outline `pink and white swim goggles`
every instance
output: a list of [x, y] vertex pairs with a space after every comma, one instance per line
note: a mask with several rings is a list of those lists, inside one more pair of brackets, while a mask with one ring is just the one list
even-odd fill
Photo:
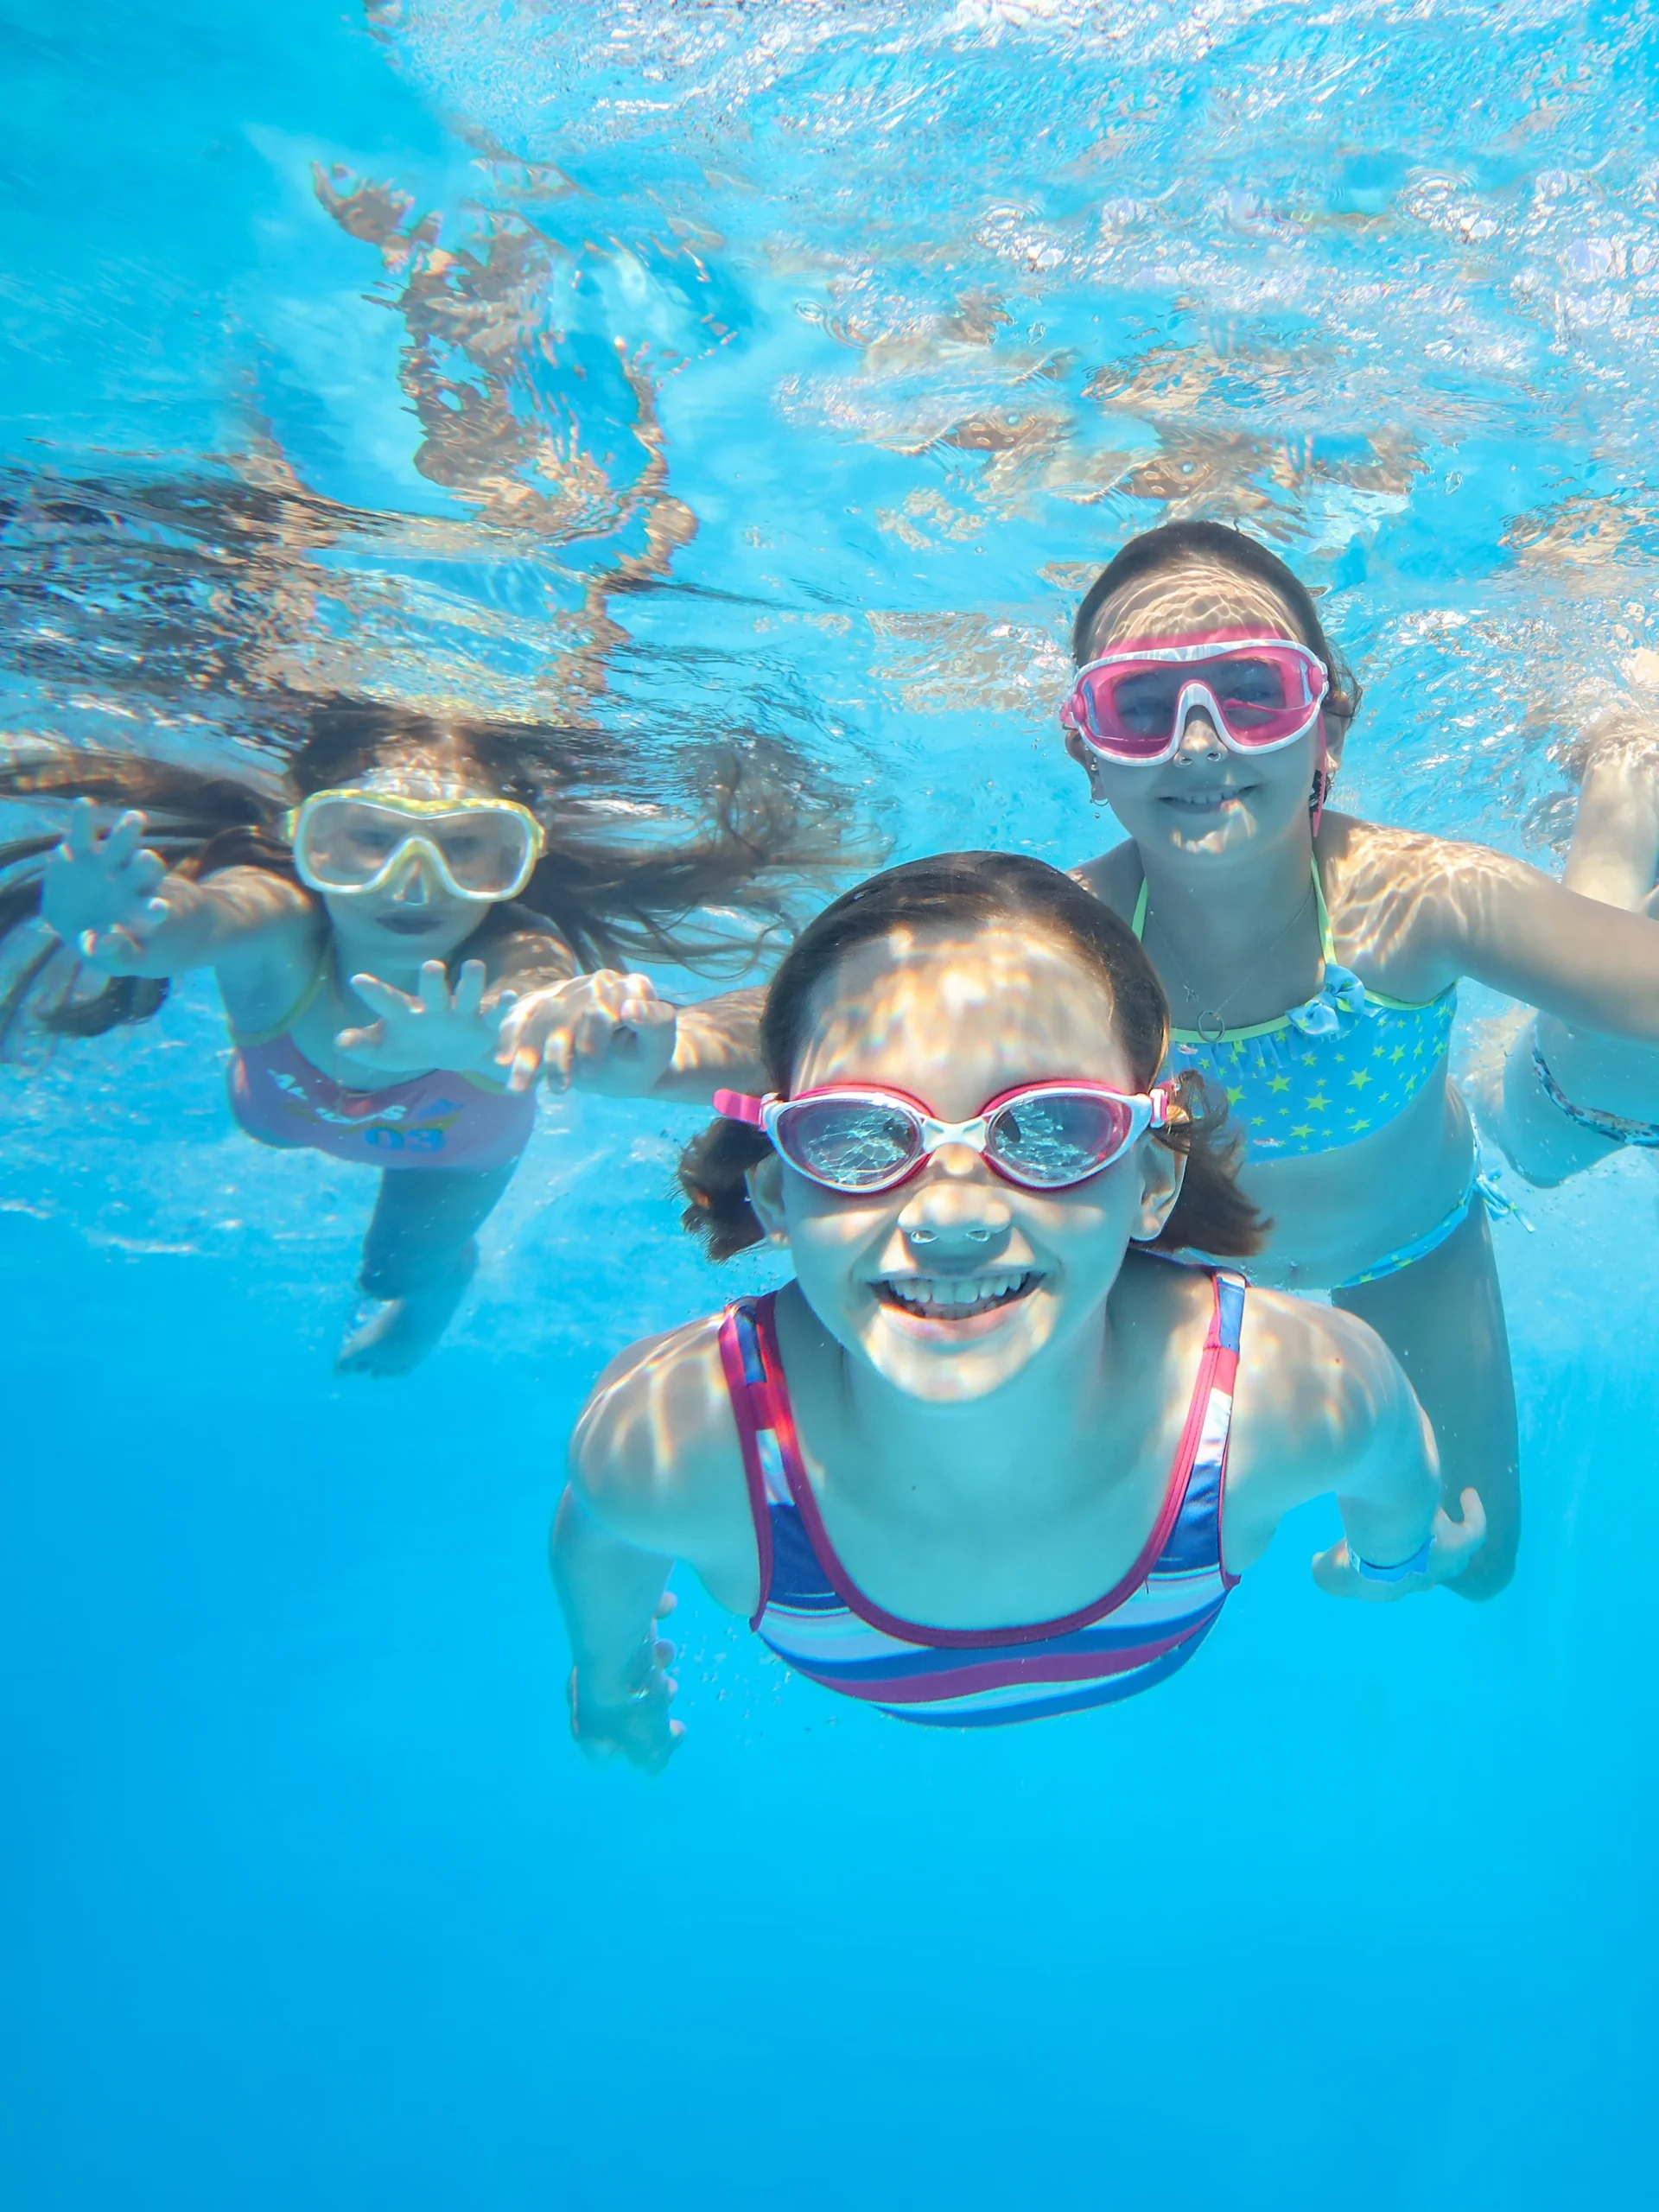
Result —
[[715, 1112], [762, 1129], [786, 1162], [815, 1183], [847, 1195], [873, 1194], [893, 1189], [918, 1173], [932, 1154], [949, 1143], [968, 1145], [1004, 1180], [1031, 1190], [1060, 1190], [1086, 1181], [1118, 1160], [1141, 1135], [1183, 1117], [1172, 1085], [1158, 1085], [1148, 1094], [1127, 1095], [1090, 1081], [1028, 1083], [999, 1094], [967, 1122], [944, 1123], [910, 1095], [880, 1086], [829, 1084], [785, 1099], [772, 1094], [761, 1099], [721, 1089], [713, 1097]]
[[1170, 760], [1179, 749], [1190, 713], [1196, 706], [1205, 709], [1226, 746], [1236, 753], [1266, 753], [1289, 745], [1314, 728], [1330, 687], [1326, 671], [1316, 654], [1300, 641], [1223, 631], [1178, 644], [1129, 643], [1084, 665], [1059, 719], [1097, 753], [1124, 765], [1156, 766]]

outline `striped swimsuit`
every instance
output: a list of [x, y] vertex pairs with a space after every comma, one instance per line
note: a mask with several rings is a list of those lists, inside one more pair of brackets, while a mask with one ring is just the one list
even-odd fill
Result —
[[1065, 1713], [1116, 1701], [1156, 1685], [1186, 1662], [1211, 1630], [1235, 1580], [1222, 1564], [1221, 1513], [1244, 1293], [1239, 1276], [1214, 1274], [1215, 1306], [1163, 1505], [1140, 1555], [1116, 1586], [1096, 1601], [1063, 1618], [1030, 1625], [962, 1630], [919, 1626], [887, 1613], [859, 1590], [835, 1554], [799, 1452], [775, 1330], [774, 1295], [737, 1304], [726, 1314], [720, 1339], [724, 1373], [738, 1428], [759, 1548], [761, 1596], [751, 1625], [787, 1664], [824, 1687], [869, 1702], [894, 1717], [932, 1726], [987, 1726]]

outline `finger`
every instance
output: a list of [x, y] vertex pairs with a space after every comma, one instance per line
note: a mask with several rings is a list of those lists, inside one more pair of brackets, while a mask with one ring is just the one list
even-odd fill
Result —
[[397, 988], [369, 974], [359, 973], [350, 978], [353, 989], [372, 1008], [383, 1017], [401, 1014], [417, 1014], [423, 1010], [421, 1002]]
[[486, 970], [484, 962], [469, 958], [460, 968], [454, 995], [454, 1009], [456, 1014], [471, 1019], [478, 1014], [486, 982]]
[[573, 989], [571, 995], [587, 1005], [597, 1007], [614, 1018], [625, 998], [628, 996], [630, 978], [616, 970], [598, 970], [581, 981], [580, 993]]
[[618, 1011], [618, 1020], [630, 1028], [641, 1032], [658, 1029], [674, 1021], [677, 1017], [677, 1007], [671, 1002], [654, 995], [649, 999], [628, 998], [622, 1001]]
[[665, 1669], [672, 1662], [677, 1655], [676, 1644], [665, 1640], [659, 1640], [653, 1643], [652, 1649], [654, 1662], [659, 1668]]
[[370, 1027], [346, 1028], [338, 1033], [334, 1039], [336, 1048], [346, 1053], [368, 1054], [383, 1047], [386, 1040], [384, 1023], [378, 1022]]
[[596, 1007], [588, 1007], [579, 1015], [570, 1029], [571, 1062], [589, 1070], [600, 1066], [607, 1056], [615, 1035], [615, 1024], [611, 1015]]
[[168, 872], [166, 864], [157, 853], [143, 848], [134, 855], [124, 873], [124, 887], [136, 896], [143, 897], [152, 892], [164, 879]]
[[560, 1027], [546, 1038], [541, 1045], [541, 1067], [543, 1079], [549, 1088], [556, 1092], [566, 1092], [570, 1086], [573, 1075], [573, 1039], [569, 1027]]
[[97, 850], [97, 810], [92, 798], [84, 797], [76, 799], [71, 808], [68, 828], [60, 850], [73, 861], [86, 861], [95, 856]]
[[101, 848], [101, 856], [111, 871], [121, 868], [130, 861], [139, 847], [146, 827], [145, 817], [137, 810], [127, 810], [118, 819]]
[[1345, 1543], [1339, 1543], [1313, 1555], [1311, 1564], [1313, 1578], [1318, 1586], [1327, 1594], [1342, 1598], [1355, 1594], [1351, 1586], [1355, 1580], [1348, 1560]]
[[1477, 1491], [1470, 1486], [1460, 1493], [1459, 1502], [1465, 1531], [1473, 1531], [1471, 1549], [1484, 1542], [1487, 1532], [1487, 1520], [1484, 1504]]
[[441, 960], [430, 959], [423, 963], [419, 972], [417, 987], [421, 1006], [427, 1014], [435, 1016], [448, 1014], [452, 1007], [447, 972], [444, 963]]
[[114, 928], [101, 931], [90, 929], [81, 933], [76, 949], [81, 958], [96, 968], [111, 974], [124, 972], [137, 961], [142, 951], [140, 944], [123, 929]]
[[677, 1609], [679, 1602], [677, 1595], [671, 1590], [664, 1590], [653, 1609], [653, 1619], [664, 1619]]

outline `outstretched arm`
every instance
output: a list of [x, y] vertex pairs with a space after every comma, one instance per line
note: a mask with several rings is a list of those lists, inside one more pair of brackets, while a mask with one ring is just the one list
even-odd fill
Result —
[[1440, 1465], [1432, 1432], [1400, 1364], [1376, 1332], [1353, 1315], [1256, 1290], [1248, 1299], [1237, 1414], [1224, 1518], [1228, 1566], [1238, 1573], [1264, 1550], [1280, 1518], [1300, 1504], [1334, 1492], [1344, 1526], [1344, 1541], [1314, 1559], [1314, 1577], [1329, 1594], [1386, 1603], [1434, 1586], [1459, 1574], [1485, 1538], [1484, 1514], [1474, 1490], [1462, 1493], [1463, 1521], [1454, 1522], [1440, 1507]]
[[556, 1516], [552, 1542], [553, 1573], [573, 1648], [569, 1688], [573, 1734], [596, 1757], [617, 1753], [647, 1770], [661, 1770], [683, 1731], [667, 1717], [675, 1687], [666, 1671], [673, 1648], [657, 1637], [656, 1623], [673, 1605], [664, 1589], [675, 1559], [691, 1564], [718, 1603], [752, 1611], [757, 1573], [755, 1543], [736, 1433], [725, 1389], [716, 1318], [632, 1347], [604, 1374], [579, 1420], [569, 1451], [569, 1484]]
[[245, 867], [223, 870], [202, 882], [168, 871], [158, 855], [142, 847], [146, 817], [134, 810], [123, 815], [102, 841], [97, 834], [95, 806], [85, 798], [75, 803], [67, 837], [43, 870], [41, 914], [47, 924], [92, 967], [107, 975], [162, 977], [207, 966], [224, 967], [284, 931], [315, 927], [315, 904], [302, 888], [263, 868]]
[[667, 1671], [675, 1647], [656, 1637], [657, 1622], [674, 1606], [665, 1586], [674, 1561], [664, 1554], [623, 1541], [602, 1526], [574, 1483], [560, 1501], [551, 1544], [552, 1573], [569, 1632], [573, 1662], [568, 1683], [572, 1734], [594, 1756], [621, 1755], [648, 1771], [662, 1770], [684, 1728], [667, 1716], [677, 1685]]
[[1479, 846], [1441, 847], [1440, 880], [1424, 900], [1422, 929], [1446, 982], [1464, 974], [1566, 1021], [1609, 1036], [1659, 1044], [1659, 928], [1643, 914], [1623, 912], [1556, 882], [1524, 863]]

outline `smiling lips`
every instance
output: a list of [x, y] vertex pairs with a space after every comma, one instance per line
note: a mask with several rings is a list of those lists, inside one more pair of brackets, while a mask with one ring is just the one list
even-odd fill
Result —
[[1027, 1296], [1039, 1279], [1035, 1270], [1005, 1270], [974, 1277], [934, 1277], [908, 1274], [882, 1277], [874, 1286], [879, 1297], [889, 1308], [925, 1324], [988, 1323], [994, 1315]]

